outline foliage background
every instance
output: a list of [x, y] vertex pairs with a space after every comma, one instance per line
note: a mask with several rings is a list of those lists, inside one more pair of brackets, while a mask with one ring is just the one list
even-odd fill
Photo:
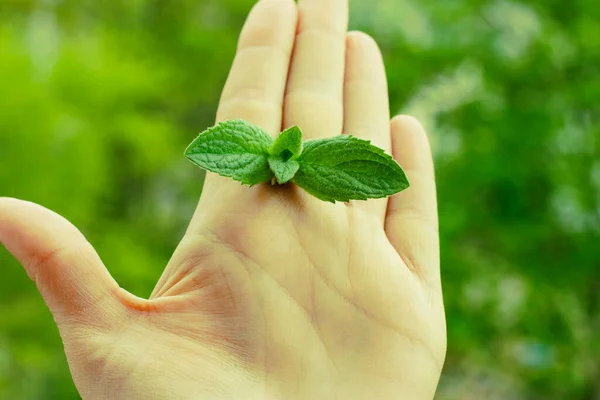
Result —
[[[592, 0], [521, 0], [351, 0], [352, 27], [372, 34], [381, 44], [387, 64], [393, 112], [411, 113], [422, 119], [431, 134], [437, 165], [441, 226], [444, 288], [448, 318], [449, 350], [438, 399], [600, 399], [600, 22], [600, 7]], [[148, 296], [182, 233], [200, 193], [201, 173], [183, 160], [182, 149], [202, 128], [212, 125], [217, 102], [234, 52], [237, 36], [253, 0], [0, 0], [0, 195], [33, 200], [61, 213], [86, 233], [120, 284], [140, 296]], [[4, 249], [0, 249], [0, 399], [77, 399], [53, 320], [31, 282]]]

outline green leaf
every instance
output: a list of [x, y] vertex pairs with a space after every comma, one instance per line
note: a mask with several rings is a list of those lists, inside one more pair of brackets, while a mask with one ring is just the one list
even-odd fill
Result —
[[300, 166], [296, 160], [291, 159], [286, 161], [279, 157], [273, 157], [273, 156], [268, 159], [269, 165], [275, 176], [279, 184], [283, 184], [289, 181], [294, 177]]
[[300, 167], [293, 180], [299, 186], [314, 196], [322, 200], [332, 202], [338, 201], [361, 200], [372, 198], [383, 198], [397, 193], [409, 187], [409, 183], [403, 170], [394, 160], [381, 149], [370, 144], [370, 142], [347, 135], [341, 135], [333, 138], [305, 141], [303, 151], [298, 160]]
[[294, 126], [282, 132], [278, 137], [269, 150], [269, 155], [281, 157], [285, 162], [289, 159], [295, 159], [302, 153], [302, 133], [298, 126]]
[[220, 123], [200, 134], [188, 147], [185, 152], [185, 156], [192, 162], [202, 168], [220, 175], [234, 179], [250, 186], [271, 180], [273, 176], [268, 164], [269, 150], [274, 141], [272, 137], [258, 127], [238, 119]]

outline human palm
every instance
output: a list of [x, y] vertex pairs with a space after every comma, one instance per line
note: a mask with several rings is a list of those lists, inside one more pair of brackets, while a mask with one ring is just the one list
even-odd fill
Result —
[[390, 199], [332, 204], [319, 201], [293, 185], [248, 187], [209, 173], [200, 204], [183, 238], [149, 299], [138, 298], [118, 287], [91, 246], [75, 228], [59, 216], [33, 204], [6, 198], [0, 200], [0, 241], [23, 263], [54, 315], [60, 331], [75, 384], [85, 399], [432, 399], [445, 356], [445, 326], [440, 284], [436, 205], [432, 163], [426, 136], [417, 121], [405, 116], [390, 120], [384, 67], [376, 44], [364, 34], [347, 32], [347, 0], [285, 0], [261, 0], [252, 11], [241, 34], [238, 51], [220, 103], [217, 120], [243, 118], [275, 134], [283, 127], [299, 125], [308, 139], [347, 133], [370, 140], [392, 154], [406, 171], [412, 187]]

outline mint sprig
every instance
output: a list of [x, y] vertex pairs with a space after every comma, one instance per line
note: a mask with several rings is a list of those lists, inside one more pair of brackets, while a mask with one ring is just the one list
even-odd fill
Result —
[[302, 133], [298, 127], [294, 126], [282, 132], [275, 141], [269, 150], [269, 159], [268, 157], [269, 166], [273, 172], [279, 184], [284, 184], [291, 180], [299, 169], [300, 165], [297, 160], [302, 151]]
[[283, 131], [275, 140], [260, 128], [240, 119], [220, 123], [200, 134], [186, 149], [185, 156], [195, 164], [202, 168], [251, 186], [260, 183], [267, 182], [283, 184], [291, 181], [315, 197], [328, 202], [359, 200], [389, 197], [409, 187], [409, 183], [403, 170], [391, 156], [369, 142], [349, 135], [340, 135], [335, 137], [302, 142], [302, 131], [296, 126]]

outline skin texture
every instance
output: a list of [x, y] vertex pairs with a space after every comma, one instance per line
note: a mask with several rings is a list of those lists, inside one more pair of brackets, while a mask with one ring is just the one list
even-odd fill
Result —
[[62, 338], [73, 379], [83, 399], [433, 399], [447, 349], [440, 279], [438, 229], [433, 165], [426, 135], [417, 121], [404, 115], [390, 120], [386, 79], [381, 54], [374, 40], [360, 32], [347, 33], [347, 0], [261, 0], [255, 5], [241, 33], [238, 50], [218, 108], [217, 120], [243, 118], [275, 134], [285, 127], [299, 125], [308, 139], [345, 133], [368, 139], [392, 154], [406, 171], [412, 187], [392, 198], [335, 205], [319, 201], [293, 185], [248, 187], [209, 173], [203, 195], [187, 231], [149, 299], [139, 299], [118, 286], [84, 236], [66, 220], [41, 206], [15, 199], [0, 198], [0, 242], [23, 264], [54, 316]]

